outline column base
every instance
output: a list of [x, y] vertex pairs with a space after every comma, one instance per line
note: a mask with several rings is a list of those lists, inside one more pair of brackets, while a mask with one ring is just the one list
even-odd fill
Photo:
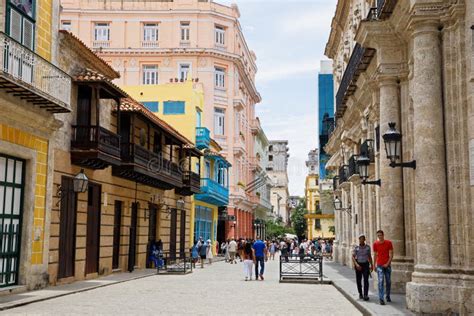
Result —
[[423, 271], [417, 271], [412, 274], [412, 281], [407, 284], [406, 293], [407, 306], [411, 311], [421, 314], [457, 314], [466, 315], [474, 313], [474, 274], [458, 273], [454, 271], [448, 271], [449, 269], [423, 269]]

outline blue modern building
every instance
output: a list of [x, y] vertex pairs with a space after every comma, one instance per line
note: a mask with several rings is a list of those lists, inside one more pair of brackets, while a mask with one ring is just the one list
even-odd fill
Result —
[[319, 151], [320, 171], [319, 169], [320, 179], [326, 179], [326, 164], [329, 158], [323, 147], [327, 144], [330, 134], [334, 128], [334, 86], [332, 70], [332, 61], [327, 61], [321, 61], [321, 69], [318, 78], [319, 112], [318, 110], [319, 132]]

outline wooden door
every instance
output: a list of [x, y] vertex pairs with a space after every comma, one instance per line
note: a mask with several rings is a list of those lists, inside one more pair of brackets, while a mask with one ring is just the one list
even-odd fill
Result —
[[180, 257], [183, 258], [184, 258], [186, 250], [186, 225], [186, 212], [185, 210], [181, 210], [180, 223]]
[[88, 198], [87, 221], [86, 251], [86, 274], [94, 273], [98, 273], [99, 261], [100, 239], [100, 225], [101, 211], [100, 207], [101, 197], [101, 189], [100, 185], [89, 183], [88, 190]]
[[112, 268], [114, 269], [119, 269], [120, 247], [121, 230], [122, 208], [122, 201], [115, 201], [114, 219], [113, 240], [113, 249]]
[[[156, 242], [157, 228], [157, 206], [154, 204], [150, 203], [148, 204], [149, 212], [149, 225], [148, 230], [147, 259], [150, 254], [151, 252], [151, 248], [152, 244]], [[147, 261], [147, 267], [149, 267], [150, 262]]]
[[170, 253], [170, 259], [174, 260], [176, 257], [176, 253], [177, 247], [176, 249], [177, 235], [177, 209], [173, 209], [171, 210], [171, 214], [170, 241], [170, 245], [169, 249]]
[[136, 261], [136, 249], [137, 233], [138, 211], [139, 204], [137, 203], [132, 203], [131, 220], [130, 229], [129, 240], [129, 244], [128, 267], [128, 271], [132, 272], [134, 269]]
[[58, 279], [74, 276], [75, 272], [75, 262], [76, 240], [76, 222], [77, 200], [77, 195], [73, 189], [73, 179], [69, 177], [63, 176], [61, 180], [61, 187], [63, 190], [61, 197], [60, 218], [59, 246]]

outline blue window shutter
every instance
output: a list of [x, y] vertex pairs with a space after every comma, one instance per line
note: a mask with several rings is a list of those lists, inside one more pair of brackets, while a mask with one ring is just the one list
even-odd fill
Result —
[[178, 114], [185, 114], [185, 102], [183, 101], [165, 101], [163, 104], [164, 108], [163, 110], [163, 114], [173, 115]]
[[155, 112], [153, 113], [159, 112], [159, 102], [151, 101], [145, 101], [147, 102], [142, 102], [143, 105], [152, 112]]

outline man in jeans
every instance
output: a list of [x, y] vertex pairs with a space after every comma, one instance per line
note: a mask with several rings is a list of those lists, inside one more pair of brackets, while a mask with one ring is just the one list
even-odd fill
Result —
[[[253, 244], [253, 248], [255, 252], [255, 270], [256, 280], [258, 280], [259, 276], [262, 281], [264, 280], [264, 275], [263, 277], [264, 271], [265, 262], [267, 259], [267, 248], [265, 243], [257, 236], [257, 241]], [[258, 269], [259, 265], [260, 263], [260, 274]]]
[[374, 254], [374, 260], [376, 263], [377, 269], [378, 283], [379, 299], [381, 305], [385, 305], [384, 296], [384, 278], [386, 285], [386, 301], [391, 302], [390, 294], [391, 282], [391, 263], [393, 256], [393, 246], [391, 240], [384, 240], [384, 232], [380, 229], [377, 234], [378, 241], [374, 242], [373, 248]]
[[[373, 266], [370, 246], [365, 243], [366, 238], [364, 234], [359, 235], [359, 245], [354, 248], [352, 256], [353, 263], [356, 271], [356, 276], [357, 286], [359, 294], [359, 298], [365, 301], [369, 300], [368, 294], [369, 286], [369, 273], [373, 270]], [[362, 290], [362, 277], [364, 280], [364, 286]]]

